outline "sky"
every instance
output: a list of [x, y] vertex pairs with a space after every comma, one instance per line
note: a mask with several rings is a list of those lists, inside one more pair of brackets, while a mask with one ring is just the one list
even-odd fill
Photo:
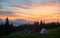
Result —
[[51, 22], [53, 22], [60, 21], [60, 0], [0, 0], [0, 19], [5, 19], [7, 16], [10, 20], [21, 19], [22, 19], [30, 21], [38, 21], [42, 20], [48, 22], [46, 21]]

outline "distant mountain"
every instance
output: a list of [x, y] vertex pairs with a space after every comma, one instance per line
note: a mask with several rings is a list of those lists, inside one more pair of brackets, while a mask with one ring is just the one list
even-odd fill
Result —
[[15, 25], [13, 26], [16, 26], [27, 23], [27, 21], [23, 19], [15, 19], [14, 21], [10, 21]]
[[[19, 25], [28, 23], [33, 24], [33, 22], [22, 19], [16, 19], [14, 20], [9, 20], [10, 24], [12, 23], [14, 26], [19, 26]], [[0, 20], [0, 24], [3, 23], [5, 23], [5, 20], [4, 22], [1, 18]]]

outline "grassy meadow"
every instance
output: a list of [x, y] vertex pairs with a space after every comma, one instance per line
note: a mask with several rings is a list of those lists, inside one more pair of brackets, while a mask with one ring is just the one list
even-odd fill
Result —
[[46, 35], [42, 35], [39, 33], [34, 33], [24, 34], [20, 32], [14, 33], [11, 34], [6, 36], [2, 36], [2, 38], [60, 38], [60, 28], [54, 28], [56, 29], [52, 29], [48, 30], [48, 34]]

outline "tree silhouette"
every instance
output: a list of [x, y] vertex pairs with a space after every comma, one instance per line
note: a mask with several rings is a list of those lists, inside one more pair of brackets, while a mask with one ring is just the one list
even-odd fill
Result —
[[4, 27], [4, 34], [8, 35], [10, 32], [8, 31], [10, 31], [9, 27], [10, 29], [9, 25], [9, 21], [7, 16]]
[[9, 21], [7, 16], [5, 23], [6, 26], [9, 25]]

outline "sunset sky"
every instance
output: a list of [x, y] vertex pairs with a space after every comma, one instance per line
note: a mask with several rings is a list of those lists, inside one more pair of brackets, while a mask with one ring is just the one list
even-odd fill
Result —
[[60, 21], [60, 0], [0, 0], [0, 19], [5, 19], [7, 17], [11, 20], [20, 19], [24, 19], [30, 21], [38, 21], [42, 20], [48, 22], [46, 21], [50, 22], [54, 21], [52, 22], [59, 21]]

